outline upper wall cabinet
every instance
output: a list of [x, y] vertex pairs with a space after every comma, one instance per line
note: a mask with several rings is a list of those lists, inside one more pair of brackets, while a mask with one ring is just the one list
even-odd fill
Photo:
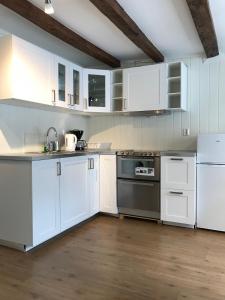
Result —
[[167, 96], [168, 108], [171, 110], [183, 110], [183, 111], [187, 110], [187, 67], [184, 63], [180, 62], [176, 62], [172, 63], [168, 63], [167, 66]]
[[152, 110], [167, 109], [166, 94], [166, 64], [155, 64], [146, 66], [129, 68], [123, 70], [123, 92], [124, 100], [123, 111], [147, 111]]
[[110, 96], [111, 86], [110, 75], [111, 75], [110, 71], [105, 70], [91, 69], [84, 69], [83, 75], [84, 83], [84, 88], [83, 90], [84, 94], [85, 106], [85, 110], [95, 112], [109, 112], [110, 110]]
[[54, 104], [57, 106], [76, 109], [77, 110], [83, 110], [82, 91], [82, 68], [60, 57], [55, 56], [54, 71], [54, 90], [53, 88], [54, 96]]
[[185, 111], [187, 107], [187, 66], [181, 62], [164, 63], [124, 69], [111, 70], [85, 69], [65, 59], [55, 55], [13, 35], [8, 35], [0, 38], [0, 100], [15, 99], [27, 101], [41, 104], [52, 105], [79, 111], [94, 112], [108, 112], [112, 111], [129, 112], [135, 112], [165, 110], [174, 110]]
[[0, 99], [20, 99], [33, 102], [52, 105], [53, 95], [52, 91], [53, 87], [52, 81], [53, 75], [53, 66], [54, 62], [52, 54], [15, 36], [10, 35], [0, 38], [0, 76], [1, 80], [0, 87]]

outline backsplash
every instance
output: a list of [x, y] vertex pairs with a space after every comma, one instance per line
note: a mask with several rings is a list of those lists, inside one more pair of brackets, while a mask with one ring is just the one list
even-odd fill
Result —
[[[195, 150], [196, 148], [197, 134], [202, 133], [225, 132], [225, 57], [222, 55], [213, 59], [205, 60], [200, 57], [195, 57], [182, 60], [188, 67], [188, 112], [175, 112], [170, 115], [159, 116], [155, 117], [139, 117], [117, 116], [94, 117], [89, 120], [89, 138], [90, 142], [112, 142], [112, 147], [115, 148], [164, 150], [171, 149], [186, 150], [184, 149]], [[182, 133], [185, 128], [190, 128], [190, 136], [183, 136]]]
[[30, 108], [19, 107], [0, 104], [0, 153], [15, 152], [24, 152], [41, 151], [42, 147], [46, 140], [46, 134], [49, 127], [54, 126], [57, 130], [60, 137], [61, 146], [64, 142], [63, 134], [66, 130], [78, 128], [87, 132], [87, 118], [66, 113], [47, 111]]

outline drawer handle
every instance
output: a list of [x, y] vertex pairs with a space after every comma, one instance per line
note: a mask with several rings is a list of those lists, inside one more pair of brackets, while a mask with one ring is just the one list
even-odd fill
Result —
[[56, 103], [56, 93], [55, 89], [52, 89], [53, 98], [52, 102], [54, 106]]
[[183, 195], [183, 192], [178, 192], [170, 191], [170, 194]]
[[169, 160], [178, 161], [183, 161], [183, 158], [172, 158]]

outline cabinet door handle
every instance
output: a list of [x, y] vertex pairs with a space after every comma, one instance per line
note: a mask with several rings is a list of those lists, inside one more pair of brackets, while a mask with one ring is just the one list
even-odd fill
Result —
[[55, 106], [56, 100], [56, 93], [55, 89], [52, 89], [53, 98], [52, 102]]
[[72, 106], [73, 106], [75, 105], [74, 100], [74, 95], [72, 94], [69, 96], [71, 97], [71, 101], [70, 101]]
[[86, 98], [84, 98], [85, 106], [86, 111], [88, 108], [88, 99]]
[[94, 169], [94, 160], [95, 159], [91, 158], [91, 169]]
[[61, 162], [57, 162], [57, 176], [61, 176]]
[[183, 161], [183, 158], [172, 158], [169, 160], [178, 161]]
[[89, 171], [90, 169], [94, 169], [94, 159], [92, 158], [88, 158], [88, 167]]
[[183, 195], [183, 192], [180, 192], [170, 191], [170, 194]]
[[123, 110], [126, 110], [127, 108], [126, 102], [127, 100], [125, 97], [123, 100]]
[[71, 105], [71, 94], [68, 93], [68, 105]]

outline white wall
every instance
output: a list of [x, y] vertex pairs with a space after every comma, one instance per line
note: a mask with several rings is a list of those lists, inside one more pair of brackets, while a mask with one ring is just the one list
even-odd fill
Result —
[[67, 130], [76, 128], [85, 130], [87, 133], [87, 118], [66, 113], [48, 111], [38, 110], [40, 109], [27, 108], [1, 104], [0, 107], [0, 153], [15, 152], [19, 152], [40, 151], [46, 139], [46, 132], [49, 127], [54, 126], [57, 130], [61, 137], [61, 145], [64, 141], [62, 134]]
[[[168, 149], [196, 149], [196, 140], [198, 133], [219, 132], [225, 132], [225, 57], [222, 56], [207, 60], [198, 57], [183, 59], [188, 67], [188, 112], [175, 112], [168, 116], [150, 117], [128, 117], [124, 116], [104, 117], [91, 118], [89, 122], [89, 137], [91, 142], [99, 142], [103, 141], [108, 142], [112, 141], [112, 148], [165, 150]], [[182, 128], [190, 128], [190, 136], [186, 137], [182, 135]]]

